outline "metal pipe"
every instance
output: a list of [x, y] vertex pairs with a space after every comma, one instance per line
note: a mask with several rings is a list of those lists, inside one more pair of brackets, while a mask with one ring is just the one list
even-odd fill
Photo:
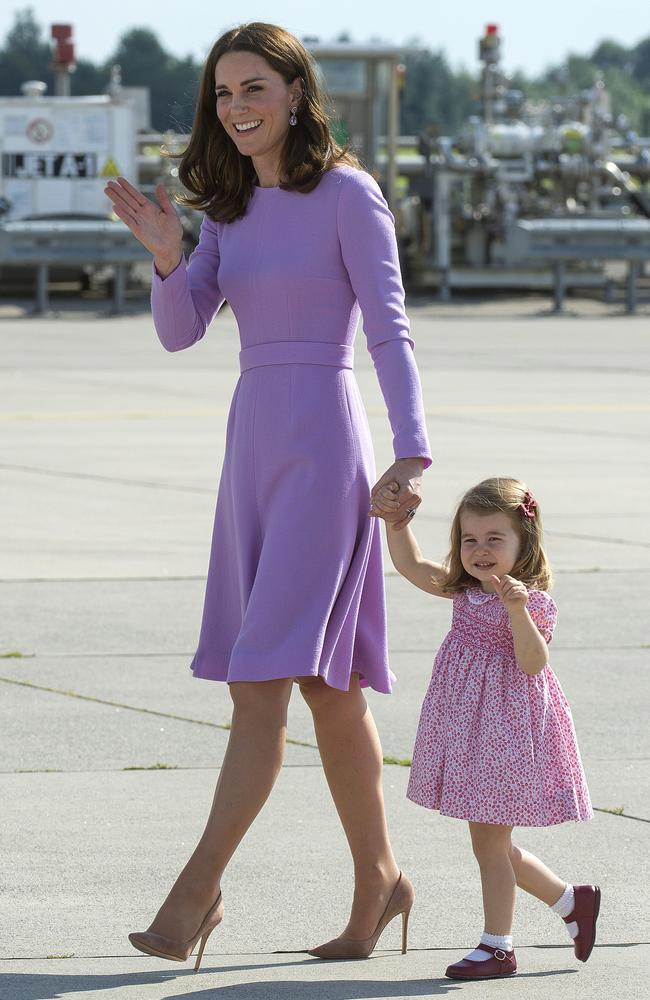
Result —
[[36, 289], [36, 300], [35, 313], [44, 314], [48, 308], [48, 291], [49, 265], [45, 263], [38, 264], [36, 279], [37, 288]]
[[391, 58], [389, 64], [390, 78], [388, 92], [387, 153], [387, 198], [390, 209], [394, 212], [397, 202], [397, 144], [399, 132], [399, 113], [397, 59]]
[[114, 271], [114, 288], [113, 311], [116, 315], [124, 312], [125, 291], [126, 283], [126, 271], [124, 265], [116, 264]]
[[559, 260], [554, 263], [553, 269], [554, 273], [554, 312], [559, 314], [563, 312], [566, 283], [566, 262]]
[[639, 271], [639, 262], [634, 260], [630, 260], [628, 266], [627, 284], [626, 293], [626, 312], [629, 314], [635, 314], [637, 305], [637, 279]]

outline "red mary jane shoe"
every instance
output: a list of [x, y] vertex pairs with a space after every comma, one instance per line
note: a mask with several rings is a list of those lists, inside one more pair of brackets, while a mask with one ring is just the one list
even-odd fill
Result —
[[510, 976], [516, 974], [517, 964], [514, 950], [509, 952], [481, 943], [476, 948], [492, 953], [493, 957], [482, 961], [473, 961], [464, 959], [447, 967], [445, 975], [452, 979], [475, 980], [489, 979]]
[[567, 924], [576, 921], [578, 928], [578, 934], [574, 939], [574, 950], [576, 958], [585, 963], [590, 955], [594, 946], [596, 935], [596, 924], [599, 913], [601, 892], [599, 886], [593, 885], [575, 885], [574, 890], [574, 909], [567, 917], [563, 918]]

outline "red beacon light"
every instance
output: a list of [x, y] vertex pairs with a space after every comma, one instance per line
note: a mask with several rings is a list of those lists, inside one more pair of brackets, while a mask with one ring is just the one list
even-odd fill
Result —
[[74, 68], [75, 62], [75, 46], [72, 40], [73, 30], [73, 25], [57, 23], [51, 25], [51, 36], [55, 43], [53, 58], [54, 66], [64, 69]]
[[490, 23], [486, 25], [483, 37], [479, 39], [479, 59], [487, 64], [494, 65], [498, 64], [501, 41], [498, 25], [494, 23]]
[[58, 23], [51, 25], [51, 37], [58, 42], [66, 42], [72, 38], [73, 30], [72, 25]]

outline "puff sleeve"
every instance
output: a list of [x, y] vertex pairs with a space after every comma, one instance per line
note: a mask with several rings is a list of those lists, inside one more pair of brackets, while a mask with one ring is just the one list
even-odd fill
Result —
[[219, 288], [217, 274], [220, 260], [217, 228], [216, 224], [205, 215], [201, 225], [199, 243], [187, 261], [182, 257], [176, 269], [163, 279], [153, 266], [151, 297], [152, 314], [157, 334], [164, 347], [169, 351], [177, 351], [187, 348], [203, 337], [205, 331], [225, 300]]
[[420, 380], [415, 360], [409, 322], [406, 314], [395, 230], [395, 221], [378, 184], [369, 173], [359, 170], [347, 170], [341, 185], [337, 211], [337, 226], [342, 257], [363, 317], [363, 328], [387, 409], [392, 431], [395, 458], [422, 457], [426, 468], [431, 465], [431, 456], [426, 427]]
[[530, 590], [529, 594], [527, 607], [530, 615], [533, 621], [548, 644], [552, 639], [557, 620], [557, 607], [554, 601], [549, 594], [543, 591], [535, 590]]

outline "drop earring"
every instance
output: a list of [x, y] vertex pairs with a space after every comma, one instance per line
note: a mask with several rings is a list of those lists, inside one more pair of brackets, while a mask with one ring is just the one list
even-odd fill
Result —
[[297, 118], [296, 116], [297, 106], [290, 108], [291, 114], [290, 112], [289, 125], [293, 126], [297, 125]]

